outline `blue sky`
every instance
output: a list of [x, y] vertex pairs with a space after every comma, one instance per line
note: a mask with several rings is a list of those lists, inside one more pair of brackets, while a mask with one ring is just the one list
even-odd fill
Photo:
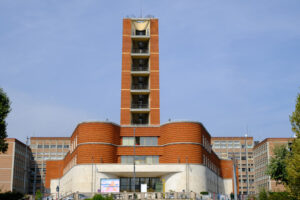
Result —
[[259, 140], [269, 137], [292, 137], [289, 116], [294, 109], [296, 96], [300, 89], [300, 1], [296, 0], [269, 1], [261, 0], [246, 1], [182, 0], [119, 0], [111, 1], [89, 0], [14, 1], [2, 0], [0, 4], [0, 86], [6, 91], [12, 102], [12, 110], [8, 118], [8, 135], [24, 141], [27, 136], [70, 136], [78, 123], [85, 121], [105, 120], [106, 118], [119, 124], [121, 75], [122, 18], [132, 15], [139, 16], [141, 5], [144, 15], [150, 14], [159, 18], [160, 50], [161, 121], [162, 124], [168, 120], [193, 120], [202, 122], [212, 136], [243, 136], [248, 126], [249, 134]]

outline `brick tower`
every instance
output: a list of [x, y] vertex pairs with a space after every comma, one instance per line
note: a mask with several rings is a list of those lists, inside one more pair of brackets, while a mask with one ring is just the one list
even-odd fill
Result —
[[121, 112], [120, 125], [128, 125], [126, 126], [135, 125], [145, 126], [154, 125], [160, 125], [160, 112], [159, 95], [160, 91], [159, 86], [159, 60], [158, 27], [158, 19], [152, 19], [143, 18], [139, 19], [123, 19], [123, 34], [122, 57], [122, 74], [121, 97]]

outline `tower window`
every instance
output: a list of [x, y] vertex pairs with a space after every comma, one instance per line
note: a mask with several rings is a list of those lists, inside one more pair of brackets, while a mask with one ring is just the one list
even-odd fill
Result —
[[131, 123], [134, 124], [141, 125], [146, 124], [144, 125], [148, 124], [148, 122], [149, 114], [147, 113], [132, 113], [132, 118]]
[[136, 30], [136, 35], [146, 35], [146, 30]]

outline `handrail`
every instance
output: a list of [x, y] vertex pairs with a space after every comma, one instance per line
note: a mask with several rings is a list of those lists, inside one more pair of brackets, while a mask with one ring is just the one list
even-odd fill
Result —
[[146, 65], [144, 66], [132, 66], [132, 71], [148, 71], [148, 66]]
[[132, 85], [131, 89], [135, 89], [142, 90], [148, 89], [148, 84], [146, 85], [142, 84], [144, 85], [137, 84], [139, 85]]
[[146, 54], [150, 52], [149, 51], [148, 49], [144, 49], [134, 48], [132, 49], [132, 53]]
[[132, 103], [131, 108], [148, 108], [149, 104], [133, 104]]

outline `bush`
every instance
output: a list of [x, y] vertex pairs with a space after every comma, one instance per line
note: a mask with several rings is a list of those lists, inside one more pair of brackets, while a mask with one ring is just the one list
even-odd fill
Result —
[[97, 194], [93, 196], [92, 200], [105, 200], [107, 199], [100, 194]]
[[269, 192], [269, 196], [268, 200], [292, 200], [292, 199], [289, 194], [290, 193], [284, 192]]
[[95, 194], [91, 200], [114, 200], [112, 196], [113, 195], [103, 196], [100, 194], [96, 194], [96, 196]]
[[260, 197], [257, 199], [262, 200], [268, 200], [268, 194], [264, 188], [262, 188], [259, 193], [258, 197]]

